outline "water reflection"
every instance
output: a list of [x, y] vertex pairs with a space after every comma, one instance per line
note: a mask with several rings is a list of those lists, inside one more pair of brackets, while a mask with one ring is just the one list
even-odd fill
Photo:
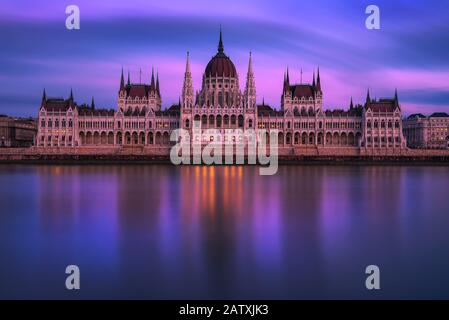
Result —
[[[216, 167], [194, 166], [181, 167], [165, 166], [0, 166], [0, 181], [3, 185], [0, 201], [9, 214], [2, 214], [0, 224], [2, 252], [8, 255], [9, 267], [0, 267], [0, 275], [7, 286], [20, 287], [12, 293], [0, 288], [0, 297], [67, 297], [57, 276], [69, 264], [79, 264], [83, 271], [84, 289], [79, 297], [172, 298], [320, 298], [370, 297], [363, 287], [364, 269], [368, 264], [378, 264], [385, 272], [382, 279], [389, 290], [382, 291], [382, 297], [449, 297], [448, 276], [442, 271], [449, 266], [447, 254], [449, 247], [449, 204], [446, 198], [449, 170], [443, 167], [408, 167], [282, 166], [276, 176], [259, 176], [257, 167], [230, 166]], [[416, 278], [416, 272], [424, 274], [423, 278]]]

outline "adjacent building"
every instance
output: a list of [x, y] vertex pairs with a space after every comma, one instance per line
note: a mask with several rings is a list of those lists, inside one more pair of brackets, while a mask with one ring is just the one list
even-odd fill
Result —
[[4, 115], [0, 115], [0, 147], [29, 147], [34, 145], [35, 138], [37, 133], [37, 127], [36, 123], [34, 119], [30, 119], [9, 117]]
[[412, 114], [403, 121], [403, 126], [404, 134], [407, 140], [408, 146], [411, 148], [442, 149], [449, 148], [449, 117], [448, 113], [438, 112], [432, 114], [429, 116], [425, 116], [422, 114]]

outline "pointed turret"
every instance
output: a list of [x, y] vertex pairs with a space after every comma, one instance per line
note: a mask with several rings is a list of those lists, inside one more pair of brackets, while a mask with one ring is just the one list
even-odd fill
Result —
[[366, 103], [372, 102], [371, 101], [369, 89], [367, 90]]
[[152, 72], [151, 79], [150, 88], [152, 92], [155, 88], [155, 84], [154, 71], [154, 67], [152, 67]]
[[350, 105], [350, 109], [353, 109], [353, 99], [351, 96]]
[[395, 90], [394, 102], [396, 106], [400, 108], [399, 103], [397, 88]]
[[94, 98], [92, 95], [91, 105], [91, 109], [94, 110], [95, 109], [95, 105]]
[[69, 100], [73, 101], [74, 99], [73, 95], [73, 91], [72, 88], [71, 88]]
[[123, 68], [122, 66], [121, 75], [120, 85], [120, 89], [121, 91], [124, 87], [124, 79]]
[[43, 104], [46, 100], [46, 91], [44, 87], [42, 98], [42, 99]]
[[315, 72], [313, 72], [313, 80], [312, 85], [314, 89], [316, 85], [315, 80]]
[[246, 104], [248, 108], [254, 108], [256, 104], [256, 90], [255, 81], [252, 64], [252, 54], [250, 51], [249, 58], [248, 69], [246, 83], [245, 91], [244, 93], [246, 101]]
[[218, 49], [218, 53], [224, 53], [224, 48], [222, 38], [222, 33], [221, 24], [220, 26], [220, 33], [219, 40]]
[[317, 76], [317, 80], [316, 87], [317, 91], [321, 92], [321, 88], [320, 75], [320, 70], [318, 66]]
[[[189, 107], [193, 106], [194, 100], [193, 102], [194, 96], [192, 77], [190, 65], [190, 61], [189, 52], [187, 51], [186, 61], [186, 65], [182, 93], [182, 98], [183, 106], [185, 107]], [[203, 83], [204, 81], [204, 75], [203, 77]]]
[[160, 94], [159, 79], [158, 75], [158, 71], [157, 70], [156, 79], [156, 91], [159, 96]]
[[130, 73], [128, 69], [128, 74], [127, 85], [130, 86], [131, 84], [130, 77]]

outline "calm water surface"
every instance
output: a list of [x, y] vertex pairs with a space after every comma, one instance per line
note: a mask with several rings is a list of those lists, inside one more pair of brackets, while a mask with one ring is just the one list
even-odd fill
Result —
[[[1, 165], [0, 173], [0, 298], [120, 298], [245, 299], [272, 298], [449, 298], [449, 167], [363, 166], [283, 166], [275, 176], [259, 176], [257, 167], [93, 166], [23, 166]], [[365, 266], [377, 264], [381, 271], [381, 291], [374, 292], [365, 290]], [[65, 267], [70, 264], [79, 265], [81, 272], [81, 291], [65, 290]]]

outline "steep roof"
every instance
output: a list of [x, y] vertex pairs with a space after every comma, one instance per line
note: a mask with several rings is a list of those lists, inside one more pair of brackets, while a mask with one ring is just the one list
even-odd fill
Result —
[[377, 100], [370, 100], [366, 102], [365, 107], [366, 110], [370, 110], [374, 112], [390, 112], [390, 113], [395, 111], [397, 107], [399, 107], [398, 103], [396, 99], [381, 99]]
[[443, 112], [436, 112], [434, 113], [429, 116], [430, 118], [441, 117], [449, 117], [449, 115], [447, 113]]
[[283, 116], [284, 114], [284, 112], [283, 111], [279, 111], [275, 109], [270, 106], [265, 104], [260, 104], [262, 105], [257, 105], [257, 108], [258, 116]]

